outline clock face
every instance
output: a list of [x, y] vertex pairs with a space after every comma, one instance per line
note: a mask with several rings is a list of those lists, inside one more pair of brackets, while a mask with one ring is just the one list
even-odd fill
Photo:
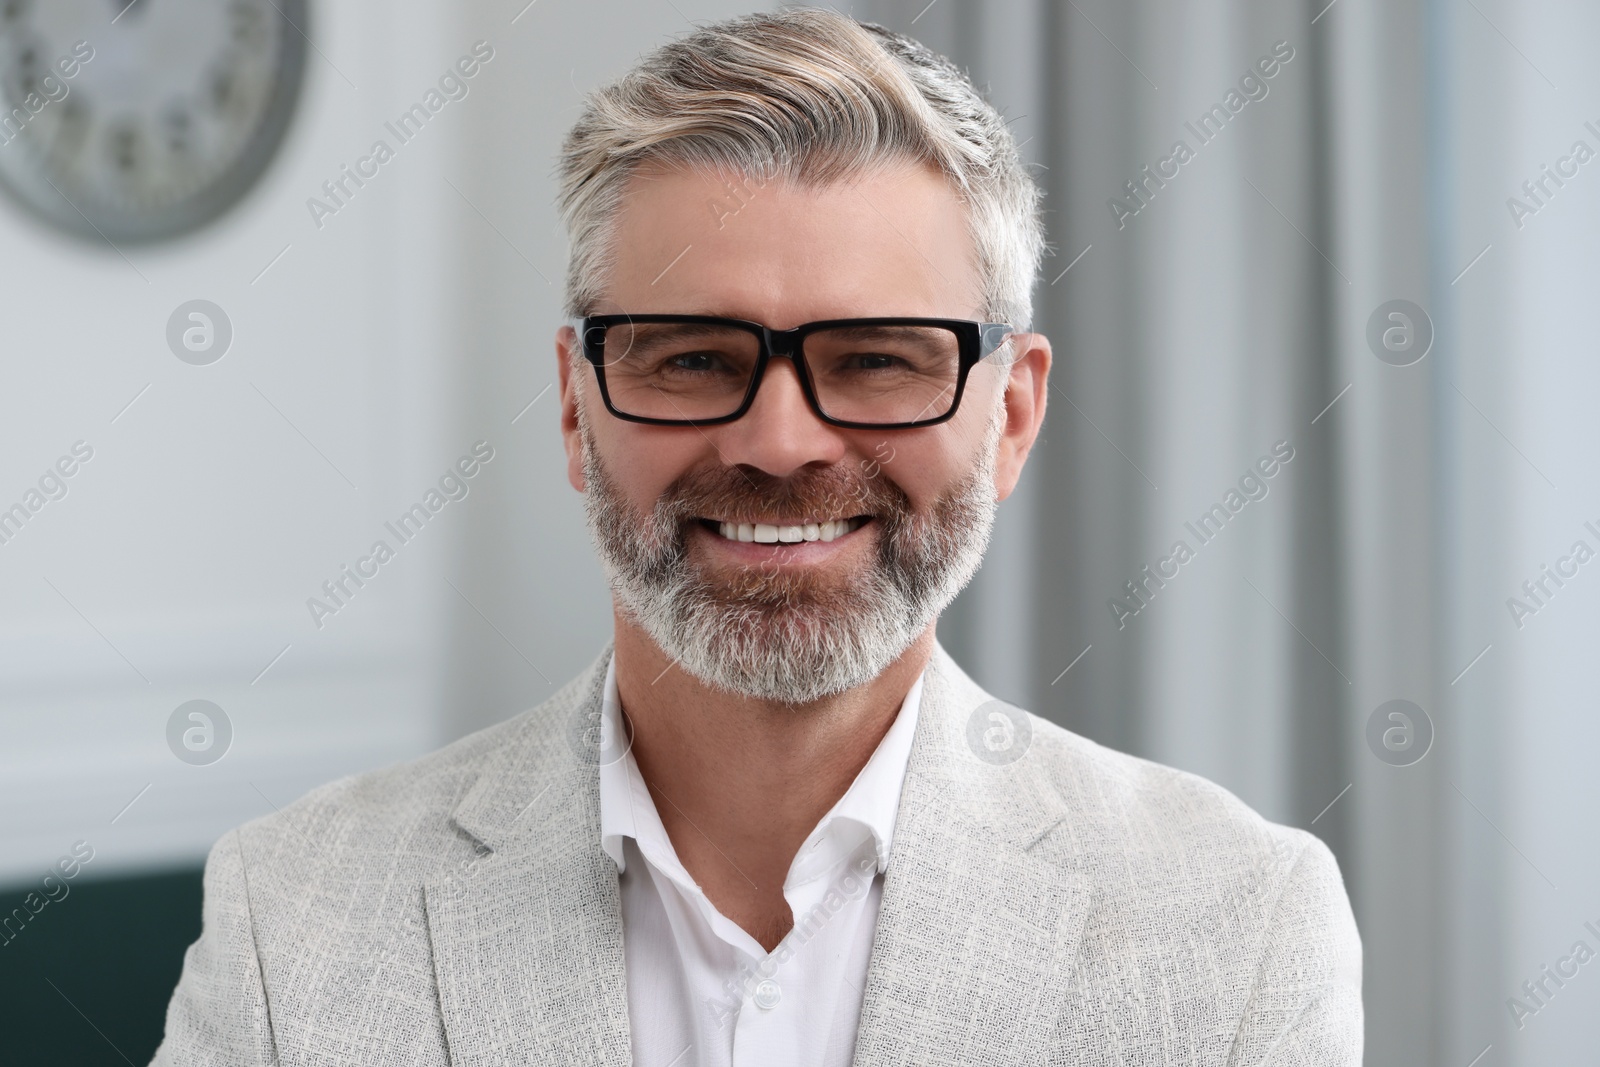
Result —
[[115, 244], [154, 241], [188, 232], [214, 219], [239, 199], [266, 168], [288, 125], [300, 89], [306, 50], [306, 0], [0, 0], [0, 185], [35, 214], [66, 231]]

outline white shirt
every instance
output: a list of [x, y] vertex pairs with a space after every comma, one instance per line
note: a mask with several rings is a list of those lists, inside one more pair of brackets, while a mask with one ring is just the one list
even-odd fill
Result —
[[[915, 730], [923, 683], [920, 676], [908, 693], [895, 720], [852, 785], [807, 837], [790, 867], [783, 890], [794, 916], [794, 927], [771, 955], [749, 934], [717, 910], [679, 861], [631, 752], [600, 766], [601, 843], [619, 869], [633, 1063], [646, 1067], [848, 1067], [853, 1056], [863, 991], [903, 781]], [[614, 658], [607, 671], [601, 716], [602, 737], [623, 738]]]

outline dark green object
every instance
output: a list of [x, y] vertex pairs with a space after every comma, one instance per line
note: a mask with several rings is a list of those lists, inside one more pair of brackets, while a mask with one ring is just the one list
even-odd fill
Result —
[[[167, 1004], [180, 974], [185, 950], [199, 935], [201, 926], [202, 870], [196, 868], [155, 875], [98, 881], [72, 880], [69, 896], [46, 906], [9, 942], [0, 943], [0, 1064], [59, 1064], [68, 1067], [146, 1067], [162, 1038]], [[37, 885], [22, 885], [0, 890], [0, 915], [9, 915]]]

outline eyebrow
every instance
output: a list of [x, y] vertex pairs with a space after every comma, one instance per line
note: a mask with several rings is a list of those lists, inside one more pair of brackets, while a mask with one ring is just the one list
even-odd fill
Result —
[[[747, 333], [742, 327], [724, 323], [637, 323], [631, 325], [635, 339], [648, 340], [659, 337], [675, 338], [734, 332]], [[631, 324], [621, 323], [613, 326], [613, 330], [628, 330]]]
[[[632, 326], [632, 336], [618, 336], [617, 342], [628, 346], [630, 350], [642, 355], [666, 345], [708, 338], [726, 337], [735, 334], [746, 336], [753, 347], [757, 342], [755, 335], [735, 326], [711, 323], [639, 323]], [[611, 329], [627, 329], [626, 324], [619, 324]]]

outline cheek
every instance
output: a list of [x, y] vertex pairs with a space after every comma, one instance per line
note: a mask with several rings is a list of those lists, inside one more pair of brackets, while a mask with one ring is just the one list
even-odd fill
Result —
[[[951, 424], [889, 437], [885, 443], [866, 450], [863, 472], [870, 477], [876, 468], [881, 470], [879, 477], [887, 477], [906, 494], [914, 511], [924, 512], [949, 493], [970, 469], [975, 452], [966, 450], [965, 437], [936, 431], [948, 429]], [[877, 468], [872, 465], [874, 454], [881, 458]]]
[[970, 473], [971, 463], [953, 456], [943, 456], [919, 463], [918, 483], [915, 487], [902, 486], [910, 497], [913, 507], [920, 511], [926, 511], [955, 491], [958, 485]]
[[958, 415], [969, 428], [972, 433], [981, 439], [982, 432], [999, 397], [1010, 381], [1010, 370], [987, 362], [978, 364], [970, 373]]
[[709, 453], [705, 438], [691, 430], [692, 440], [683, 431], [654, 427], [627, 425], [612, 419], [613, 425], [604, 432], [596, 432], [596, 447], [606, 472], [632, 505], [641, 511], [650, 511], [672, 482], [697, 465], [716, 462], [714, 451]]

